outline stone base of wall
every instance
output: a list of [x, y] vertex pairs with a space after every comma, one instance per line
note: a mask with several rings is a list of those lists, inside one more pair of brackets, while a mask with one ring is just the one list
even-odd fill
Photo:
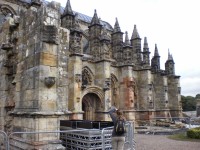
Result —
[[136, 111], [135, 114], [136, 114], [135, 116], [135, 120], [137, 125], [141, 124], [141, 125], [145, 124], [149, 124], [151, 120], [153, 120], [165, 118], [178, 117], [182, 117], [182, 115], [181, 110], [171, 110], [165, 109], [167, 110], [158, 110], [154, 111], [156, 110], [142, 111]]
[[65, 147], [61, 145], [61, 141], [60, 140], [50, 141], [39, 141], [41, 142], [31, 141], [27, 142], [23, 137], [15, 137], [17, 136], [10, 138], [10, 149], [17, 150], [29, 150], [27, 149], [36, 150], [41, 150], [45, 149], [52, 150], [65, 150]]

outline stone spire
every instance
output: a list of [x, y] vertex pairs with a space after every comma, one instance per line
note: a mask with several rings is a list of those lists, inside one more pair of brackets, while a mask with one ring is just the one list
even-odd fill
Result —
[[157, 47], [157, 44], [155, 44], [155, 50], [154, 55], [151, 61], [151, 63], [152, 71], [155, 72], [155, 73], [160, 71], [160, 58]]
[[121, 31], [118, 21], [117, 17], [115, 23], [114, 28], [114, 30], [112, 34], [111, 33], [112, 39], [112, 50], [113, 50], [112, 52], [113, 58], [117, 60], [119, 64], [123, 58], [122, 59], [123, 39], [123, 34], [125, 33], [121, 32]]
[[68, 0], [66, 6], [64, 10], [64, 12], [62, 16], [63, 17], [67, 15], [69, 15], [74, 16], [74, 15], [73, 11], [71, 7], [70, 0]]
[[144, 37], [144, 43], [143, 50], [146, 51], [149, 49], [147, 39], [147, 37]]
[[165, 71], [167, 75], [175, 75], [175, 68], [174, 64], [175, 64], [172, 56], [169, 51], [168, 49], [168, 59], [165, 64]]
[[90, 24], [90, 26], [94, 25], [98, 24], [96, 25], [101, 25], [100, 22], [100, 21], [97, 15], [96, 8], [94, 11], [94, 15]]
[[154, 56], [159, 56], [157, 45], [156, 43], [155, 46]]
[[130, 45], [130, 41], [128, 36], [128, 32], [126, 30], [125, 35], [125, 46], [129, 46]]
[[173, 61], [173, 60], [172, 53], [171, 55], [168, 48], [168, 59], [169, 61]]
[[132, 52], [133, 50], [132, 60], [135, 62], [133, 63], [137, 65], [136, 66], [140, 67], [142, 62], [142, 57], [141, 53], [142, 55], [141, 48], [141, 39], [139, 35], [135, 24], [134, 27], [131, 39], [130, 42], [131, 40]]
[[116, 20], [114, 27], [114, 32], [121, 32], [120, 26], [119, 25], [117, 17]]
[[132, 35], [131, 40], [136, 39], [141, 39], [137, 30], [136, 24], [135, 26], [134, 24], [134, 29]]
[[144, 41], [143, 50], [143, 61], [144, 65], [149, 65], [150, 64], [150, 60], [149, 57], [150, 59], [150, 54], [147, 40], [147, 37], [144, 37]]

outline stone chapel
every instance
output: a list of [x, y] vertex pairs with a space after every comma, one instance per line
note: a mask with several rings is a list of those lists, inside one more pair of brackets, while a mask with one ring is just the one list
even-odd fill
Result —
[[66, 8], [61, 7], [59, 3], [54, 1], [50, 2], [42, 0], [1, 0], [0, 3], [0, 129], [7, 132], [18, 131], [36, 131], [59, 130], [59, 126], [60, 120], [68, 120], [72, 119], [81, 120], [108, 121], [110, 118], [107, 112], [111, 105], [121, 109], [128, 120], [133, 122], [148, 121], [152, 118], [157, 117], [180, 117], [182, 114], [181, 97], [180, 76], [175, 74], [175, 64], [172, 55], [168, 51], [168, 58], [165, 63], [165, 69], [160, 69], [160, 57], [158, 48], [156, 43], [152, 58], [150, 58], [150, 53], [147, 37], [141, 38], [135, 24], [130, 40], [127, 32], [121, 31], [117, 17], [114, 26], [99, 18], [96, 9], [93, 16], [88, 16], [74, 10], [70, 3], [70, 0], [66, 0]]

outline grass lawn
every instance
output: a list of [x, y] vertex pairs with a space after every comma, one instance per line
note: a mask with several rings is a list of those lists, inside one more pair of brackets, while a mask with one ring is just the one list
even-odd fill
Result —
[[194, 139], [187, 137], [186, 133], [178, 133], [180, 134], [176, 134], [168, 136], [169, 139], [177, 140], [184, 141], [199, 142], [200, 142], [200, 139]]

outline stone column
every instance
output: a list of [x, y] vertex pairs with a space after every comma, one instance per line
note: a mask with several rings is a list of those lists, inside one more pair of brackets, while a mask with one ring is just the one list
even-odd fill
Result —
[[[106, 60], [103, 60], [99, 62], [96, 65], [96, 72], [95, 76], [96, 84], [97, 86], [102, 87], [102, 89], [105, 95], [104, 94], [104, 99], [102, 100], [103, 102], [103, 106], [104, 106], [102, 111], [104, 112], [109, 110], [108, 109], [111, 107], [111, 100], [112, 102], [111, 95], [111, 86], [110, 88], [111, 83], [111, 79], [110, 77], [111, 73], [110, 66], [110, 62]], [[102, 120], [110, 120], [109, 115], [102, 115]]]
[[75, 28], [77, 29], [71, 29], [70, 32], [70, 41], [69, 46], [70, 56], [68, 65], [69, 79], [70, 83], [69, 84], [69, 110], [72, 112], [71, 119], [83, 119], [83, 115], [81, 98], [81, 94], [82, 78], [82, 55], [83, 57], [82, 43], [81, 38], [82, 40], [82, 33], [79, 29]]
[[133, 76], [132, 66], [123, 66], [122, 69], [122, 74], [120, 80], [120, 95], [119, 93], [120, 99], [120, 104], [119, 102], [120, 107], [124, 112], [127, 118], [127, 120], [135, 120], [134, 101], [135, 101], [134, 94], [135, 86], [135, 82]]

